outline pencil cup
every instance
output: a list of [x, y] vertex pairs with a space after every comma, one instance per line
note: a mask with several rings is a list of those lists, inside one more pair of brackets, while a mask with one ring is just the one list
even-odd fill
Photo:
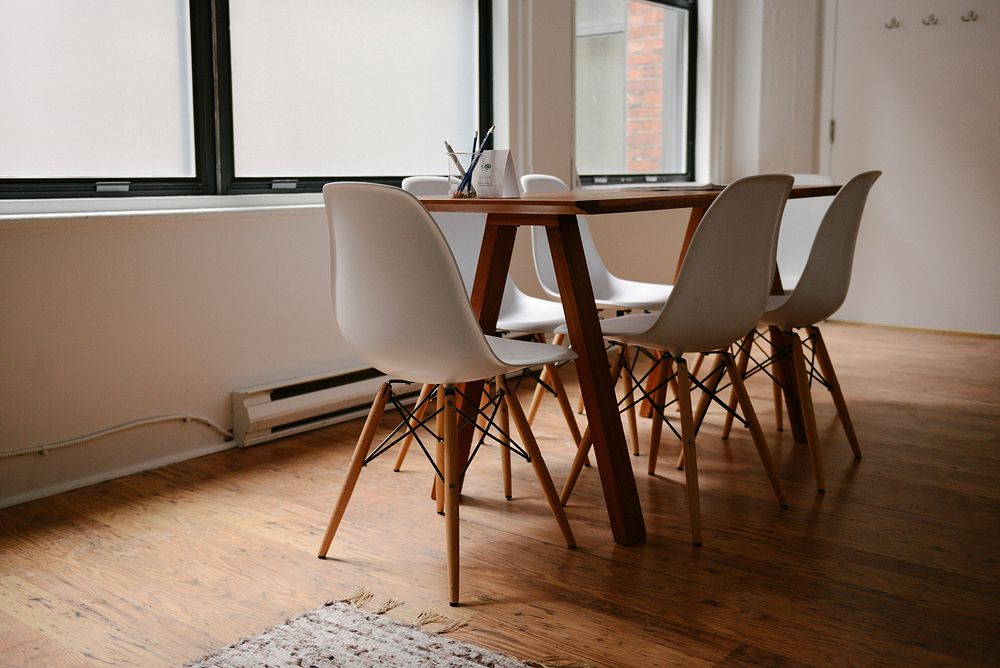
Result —
[[467, 171], [475, 155], [468, 152], [447, 153], [446, 157], [448, 169], [449, 193], [453, 198], [460, 198], [477, 197], [476, 192], [471, 183], [471, 174], [466, 178]]

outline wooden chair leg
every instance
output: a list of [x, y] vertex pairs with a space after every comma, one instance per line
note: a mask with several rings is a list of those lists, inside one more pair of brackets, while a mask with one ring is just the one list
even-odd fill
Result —
[[681, 421], [682, 445], [684, 456], [686, 484], [687, 488], [692, 539], [694, 545], [701, 545], [702, 540], [701, 535], [700, 506], [697, 465], [697, 458], [695, 448], [695, 433], [690, 391], [691, 384], [686, 362], [683, 358], [676, 358], [677, 374], [678, 401], [680, 405]]
[[[571, 467], [560, 498], [561, 504], [565, 506], [574, 488], [593, 443], [589, 424], [588, 424], [577, 447], [577, 452]], [[612, 365], [611, 374], [616, 386], [621, 372], [621, 367], [625, 362], [624, 347]]]
[[776, 430], [780, 432], [783, 431], [783, 393], [780, 385], [776, 382], [772, 382], [773, 402], [774, 406]]
[[458, 447], [456, 435], [457, 419], [454, 387], [442, 386], [439, 390], [440, 399], [444, 404], [443, 418], [444, 425], [443, 436], [444, 464], [444, 498], [446, 529], [446, 540], [449, 604], [456, 607], [459, 603], [459, 474]]
[[[545, 393], [545, 387], [540, 383], [536, 385], [527, 413], [527, 417], [529, 424], [533, 425], [536, 416]], [[551, 380], [547, 376], [550, 372], [550, 365], [546, 365], [543, 369], [540, 377], [542, 381], [551, 384]], [[552, 343], [554, 345], [562, 345], [566, 335], [562, 333], [555, 333]], [[533, 337], [536, 341], [544, 343], [545, 341], [544, 335], [537, 334]]]
[[[756, 330], [752, 330], [741, 342], [736, 364], [741, 378], [744, 379], [750, 356], [750, 347], [753, 343], [753, 339], [756, 334]], [[730, 411], [726, 413], [721, 439], [725, 440], [730, 436], [733, 420], [733, 415]], [[732, 411], [736, 408], [738, 402], [735, 384], [731, 389], [728, 404], [729, 410]]]
[[[670, 374], [664, 374], [664, 369], [655, 366], [648, 376], [646, 382], [647, 387], [656, 387]], [[655, 413], [653, 410], [653, 399], [649, 398], [641, 402], [640, 406], [639, 415], [644, 418], [651, 419]], [[675, 380], [671, 380], [670, 385], [676, 390]]]
[[351, 498], [365, 460], [368, 454], [391, 391], [389, 383], [384, 383], [377, 392], [357, 444], [344, 481], [341, 490], [338, 500], [332, 513], [318, 553], [319, 558], [325, 558]]
[[502, 388], [510, 414], [516, 426], [525, 450], [529, 456], [536, 477], [552, 513], [568, 547], [575, 548], [576, 542], [557, 492], [517, 396], [512, 392], [503, 378], [498, 376], [496, 380], [498, 387]]
[[[651, 417], [650, 444], [649, 460], [647, 471], [649, 475], [655, 475], [660, 447], [663, 422], [662, 412], [665, 408], [667, 387], [665, 383], [656, 389], [653, 396], [653, 402], [658, 409], [654, 409]], [[669, 355], [661, 353], [656, 363], [664, 367], [660, 370], [661, 378], [670, 377], [673, 372], [673, 358]]]
[[700, 372], [706, 357], [704, 353], [698, 353], [693, 369], [690, 373], [696, 377], [697, 377]]
[[[556, 399], [564, 418], [571, 436], [574, 447], [581, 439], [581, 434], [566, 393], [565, 387], [554, 365], [547, 378], [548, 381], [556, 392]], [[591, 465], [589, 457], [583, 462], [585, 466], [589, 467]]]
[[696, 411], [694, 412], [695, 428], [696, 433], [699, 431], [706, 415], [711, 402], [711, 395], [715, 394], [717, 389], [726, 373], [724, 355], [717, 355], [717, 359], [706, 379], [705, 384], [707, 391], [701, 393]]
[[[697, 409], [693, 414], [694, 426], [694, 434], [699, 431], [707, 412], [711, 399], [711, 395], [715, 393], [725, 373], [723, 356], [719, 355], [708, 376], [705, 386], [708, 389], [702, 393], [700, 397]], [[685, 450], [682, 448], [678, 454], [676, 465], [677, 470], [682, 470], [685, 465]], [[689, 395], [691, 385], [689, 376]]]
[[829, 385], [831, 394], [840, 420], [855, 458], [859, 460], [862, 456], [860, 446], [847, 407], [842, 390], [820, 330], [817, 326], [807, 328], [808, 335], [813, 339], [817, 358], [823, 376]]
[[[426, 412], [428, 404], [425, 401], [434, 387], [433, 385], [427, 384], [422, 386], [417, 402], [418, 408], [414, 415], [414, 420], [409, 422], [411, 427], [418, 421], [422, 420]], [[393, 470], [398, 473], [407, 455], [413, 439], [413, 434], [409, 432], [401, 443], [400, 449]]]
[[[572, 443], [574, 447], [578, 444], [581, 438], [581, 434], [568, 398], [566, 394], [565, 387], [555, 365], [550, 364], [544, 366], [540, 377], [542, 381], [550, 385], [554, 391], [556, 400], [564, 417], [572, 439]], [[529, 425], [533, 424], [546, 390], [540, 382], [534, 390], [527, 414]], [[552, 345], [561, 345], [565, 339], [565, 333], [555, 333]], [[539, 336], [535, 338], [544, 343], [544, 337]], [[585, 466], [591, 466], [589, 458], [585, 461]], [[581, 407], [580, 413], [584, 412]]]
[[569, 498], [573, 491], [593, 443], [591, 437], [589, 424], [585, 429], [569, 471], [560, 496], [560, 502], [564, 507], [568, 502]]
[[[527, 417], [529, 424], [533, 424], [538, 412], [546, 390], [541, 382], [536, 384], [528, 410]], [[540, 375], [540, 380], [547, 383], [548, 364], [543, 369]], [[536, 334], [534, 337], [535, 341], [544, 342], [544, 338]], [[553, 343], [557, 340], [561, 341], [562, 334], [556, 334]]]
[[[631, 443], [633, 455], [638, 457], [640, 454], [635, 403], [632, 400], [634, 390], [631, 370], [626, 359], [619, 374], [624, 385], [625, 398], [627, 396], [626, 403], [632, 403], [626, 410], [626, 415], [628, 430], [628, 436]], [[627, 347], [623, 345], [623, 353], [627, 358]]]
[[746, 420], [753, 441], [779, 503], [784, 508], [788, 505], [775, 469], [772, 457], [764, 435], [744, 383], [743, 376], [745, 366], [742, 370], [729, 353], [726, 353], [726, 366], [732, 385], [743, 415]]
[[792, 348], [792, 356], [799, 407], [806, 434], [806, 439], [812, 460], [817, 489], [820, 493], [825, 491], [825, 484], [819, 447], [818, 436], [812, 399], [801, 339], [795, 332], [786, 332], [785, 336], [789, 338]]
[[[437, 396], [437, 406], [438, 412], [436, 420], [436, 431], [438, 435], [438, 441], [436, 445], [436, 463], [439, 471], [444, 475], [445, 457], [444, 435], [445, 415], [444, 409], [445, 405], [443, 391], [443, 386], [439, 386]], [[433, 495], [436, 503], [436, 510], [439, 515], [445, 515], [445, 496], [443, 490], [443, 480], [435, 474]]]
[[[503, 481], [504, 495], [507, 500], [512, 500], [511, 456], [511, 453], [507, 446], [509, 442], [508, 434], [510, 433], [510, 429], [509, 410], [506, 401], [501, 401], [498, 410], [498, 420], [501, 433], [499, 437], [503, 444], [499, 448]], [[499, 387], [494, 391], [499, 393]]]

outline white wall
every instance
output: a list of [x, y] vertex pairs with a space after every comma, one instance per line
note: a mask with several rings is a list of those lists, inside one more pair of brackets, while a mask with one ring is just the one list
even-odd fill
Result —
[[[1000, 3], [968, 3], [963, 0], [841, 0], [835, 3], [827, 34], [835, 34], [834, 62], [828, 67], [832, 77], [832, 108], [825, 112], [836, 119], [836, 140], [829, 150], [831, 176], [840, 181], [869, 168], [885, 172], [873, 189], [859, 237], [851, 291], [837, 318], [862, 322], [1000, 334], [1000, 186]], [[981, 18], [973, 23], [959, 20], [969, 9], [975, 9]], [[939, 24], [927, 27], [920, 21], [932, 13], [939, 17]], [[898, 29], [886, 29], [883, 24], [895, 15], [902, 24]]]
[[[0, 452], [76, 437], [131, 420], [164, 414], [191, 413], [231, 428], [229, 397], [232, 390], [275, 380], [358, 366], [359, 362], [341, 344], [329, 306], [328, 245], [325, 218], [320, 205], [271, 209], [0, 218]], [[0, 459], [0, 506], [82, 480], [100, 480], [114, 474], [225, 447], [222, 437], [202, 424], [191, 422], [144, 427], [50, 453]]]

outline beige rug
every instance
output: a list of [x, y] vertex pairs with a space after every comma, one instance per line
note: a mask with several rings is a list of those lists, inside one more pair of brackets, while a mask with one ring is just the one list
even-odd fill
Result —
[[186, 665], [190, 668], [289, 668], [375, 667], [386, 668], [394, 666], [449, 668], [489, 667], [496, 668], [524, 668], [529, 665], [512, 658], [476, 646], [455, 641], [394, 620], [382, 615], [365, 612], [345, 602], [332, 602], [251, 637], [242, 640], [211, 655]]

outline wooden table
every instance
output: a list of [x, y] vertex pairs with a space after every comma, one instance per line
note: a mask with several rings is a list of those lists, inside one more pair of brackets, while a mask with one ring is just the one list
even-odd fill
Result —
[[[423, 205], [430, 212], [471, 212], [488, 214], [471, 301], [484, 332], [494, 334], [518, 225], [545, 226], [572, 346], [578, 356], [576, 367], [587, 416], [593, 438], [593, 447], [615, 543], [630, 545], [641, 541], [646, 533], [629, 454], [614, 394], [614, 389], [576, 216], [690, 208], [691, 212], [678, 263], [678, 270], [701, 217], [721, 190], [612, 190], [592, 189], [548, 194], [526, 194], [519, 198], [481, 199], [421, 198]], [[837, 186], [794, 187], [791, 198], [836, 195]], [[460, 458], [466, 459], [471, 446], [472, 429], [460, 432]], [[471, 385], [464, 390], [466, 397], [480, 397], [482, 389], [480, 383]], [[790, 416], [797, 439], [801, 429]], [[463, 404], [460, 409], [474, 412], [477, 407]]]

